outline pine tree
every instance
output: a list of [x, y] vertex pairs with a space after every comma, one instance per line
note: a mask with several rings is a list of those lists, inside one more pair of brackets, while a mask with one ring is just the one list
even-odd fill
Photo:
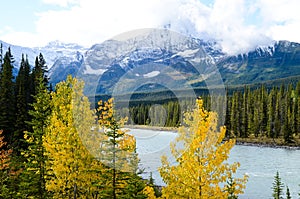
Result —
[[39, 83], [36, 89], [36, 94], [34, 97], [33, 109], [28, 111], [32, 119], [28, 124], [32, 127], [32, 131], [28, 131], [23, 135], [27, 145], [27, 149], [23, 150], [22, 154], [25, 160], [24, 165], [25, 170], [22, 172], [21, 176], [22, 180], [20, 184], [21, 190], [22, 190], [21, 195], [28, 197], [41, 198], [47, 198], [48, 196], [45, 185], [46, 173], [46, 167], [45, 163], [47, 159], [45, 155], [45, 149], [43, 145], [43, 136], [45, 136], [46, 130], [47, 125], [49, 125], [49, 119], [51, 112], [50, 94], [47, 89], [43, 82], [43, 78], [39, 78]]
[[259, 102], [260, 100], [259, 113], [259, 121], [260, 125], [259, 126], [259, 130], [261, 133], [265, 133], [266, 132], [268, 119], [267, 114], [267, 93], [266, 89], [264, 85], [261, 85], [260, 92], [260, 97]]
[[244, 87], [243, 101], [242, 108], [242, 126], [241, 131], [242, 137], [248, 137], [248, 112], [249, 108], [248, 103], [249, 105], [248, 99], [249, 101], [248, 94], [249, 87]]
[[291, 99], [292, 91], [292, 85], [290, 84], [287, 91], [286, 90], [285, 97], [285, 115], [284, 120], [283, 131], [284, 139], [285, 143], [291, 143], [292, 141], [292, 126], [291, 128], [292, 120], [292, 103]]
[[[171, 144], [171, 152], [178, 164], [173, 165], [168, 161], [166, 156], [162, 156], [162, 166], [158, 169], [166, 185], [162, 190], [163, 198], [198, 198], [198, 199], [211, 197], [218, 198], [227, 198], [229, 194], [226, 190], [226, 186], [222, 187], [222, 183], [224, 184], [236, 171], [240, 164], [238, 163], [229, 164], [224, 162], [229, 158], [229, 152], [236, 142], [233, 140], [223, 142], [225, 135], [225, 127], [222, 127], [220, 131], [217, 131], [217, 117], [215, 113], [204, 110], [202, 100], [197, 100], [197, 107], [193, 112], [185, 114], [185, 119], [186, 127], [182, 127], [179, 129], [178, 136], [175, 142]], [[235, 179], [235, 194], [239, 194], [243, 192], [247, 178], [245, 175], [243, 179]]]
[[231, 177], [233, 176], [230, 176], [227, 182], [226, 189], [226, 190], [229, 195], [228, 194], [228, 199], [238, 199], [238, 196], [235, 194], [236, 190], [236, 184], [233, 178]]
[[36, 94], [36, 90], [39, 85], [39, 78], [43, 78], [43, 81], [44, 85], [48, 86], [49, 80], [49, 79], [47, 76], [47, 71], [48, 73], [46, 62], [42, 54], [40, 52], [39, 56], [36, 57], [35, 61], [35, 65], [32, 71], [31, 78], [31, 91], [33, 94], [34, 95]]
[[0, 69], [2, 67], [3, 57], [3, 46], [1, 42], [0, 44]]
[[286, 199], [291, 199], [290, 190], [289, 192], [289, 187], [287, 185], [286, 193], [286, 197], [287, 195]]
[[237, 116], [238, 106], [237, 98], [237, 94], [235, 92], [234, 94], [231, 101], [231, 106], [230, 121], [231, 123], [230, 124], [232, 133], [230, 134], [234, 134], [236, 137], [238, 134], [237, 130], [238, 132], [237, 121], [239, 120], [236, 120]]
[[274, 180], [272, 189], [273, 191], [273, 195], [272, 195], [274, 199], [283, 199], [282, 195], [283, 193], [283, 182], [282, 184], [281, 179], [279, 175], [279, 173], [277, 170], [275, 177], [274, 175]]
[[272, 89], [269, 95], [268, 100], [268, 109], [267, 107], [268, 113], [268, 121], [267, 125], [268, 137], [273, 138], [275, 137], [274, 128], [274, 119], [275, 113], [273, 112], [275, 112], [273, 107], [275, 107], [276, 106], [275, 99], [274, 89]]
[[274, 137], [277, 138], [280, 136], [281, 123], [280, 119], [281, 121], [281, 110], [280, 112], [281, 98], [280, 93], [276, 91], [277, 94], [276, 99], [275, 113], [274, 120]]
[[107, 167], [105, 174], [107, 177], [106, 190], [103, 191], [104, 197], [113, 199], [125, 197], [126, 198], [144, 198], [146, 197], [143, 191], [145, 185], [140, 177], [137, 176], [138, 172], [138, 159], [136, 151], [136, 146], [134, 137], [126, 133], [126, 131], [122, 130], [122, 126], [126, 120], [126, 118], [119, 121], [115, 118], [115, 111], [113, 107], [113, 99], [109, 99], [106, 103], [101, 101], [98, 104], [99, 106], [97, 110], [99, 124], [104, 134], [103, 140], [98, 154], [99, 160], [104, 163]]
[[3, 63], [1, 67], [0, 82], [0, 129], [3, 129], [4, 135], [10, 147], [13, 143], [12, 144], [13, 137], [13, 133], [15, 129], [15, 96], [14, 79], [12, 71], [13, 69], [13, 57], [9, 48], [4, 57]]
[[155, 184], [154, 180], [152, 176], [152, 172], [150, 172], [149, 181], [147, 185], [148, 187], [152, 187], [155, 195], [156, 197], [160, 197], [162, 194], [160, 190], [159, 190], [157, 186], [155, 186]]
[[18, 75], [16, 78], [16, 115], [15, 128], [16, 130], [14, 134], [14, 140], [13, 142], [18, 151], [25, 148], [23, 140], [24, 136], [23, 132], [27, 130], [29, 130], [29, 126], [26, 122], [30, 121], [29, 116], [29, 100], [28, 96], [30, 95], [29, 88], [29, 81], [30, 67], [28, 62], [28, 58], [25, 59], [23, 54]]

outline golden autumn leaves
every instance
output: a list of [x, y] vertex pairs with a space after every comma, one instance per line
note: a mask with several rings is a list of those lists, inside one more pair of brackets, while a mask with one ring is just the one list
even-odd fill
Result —
[[[96, 112], [90, 109], [90, 104], [88, 98], [83, 95], [83, 83], [74, 78], [69, 77], [66, 82], [62, 82], [57, 85], [55, 92], [51, 92], [51, 112], [45, 134], [43, 137], [43, 144], [47, 158], [46, 163], [46, 189], [52, 194], [53, 198], [67, 198], [71, 197], [84, 198], [92, 198], [98, 195], [97, 198], [109, 198], [113, 197], [113, 191], [116, 195], [122, 193], [118, 190], [125, 189], [128, 184], [126, 180], [120, 179], [123, 175], [121, 172], [130, 172], [135, 173], [137, 168], [138, 160], [134, 154], [135, 150], [135, 141], [134, 137], [126, 133], [126, 131], [121, 129], [123, 122], [117, 121], [114, 115], [113, 104], [112, 99], [102, 104], [99, 101], [99, 107]], [[114, 180], [114, 185], [112, 182], [112, 177]]]
[[[45, 172], [44, 177], [46, 185], [46, 190], [50, 192], [53, 198], [92, 198], [96, 196], [100, 198], [113, 198], [112, 195], [125, 194], [134, 190], [129, 190], [131, 178], [137, 177], [128, 173], [124, 176], [124, 172], [136, 174], [138, 167], [138, 158], [136, 152], [136, 143], [135, 138], [122, 128], [127, 119], [118, 120], [115, 116], [112, 98], [105, 102], [100, 101], [96, 111], [90, 109], [89, 99], [83, 95], [83, 83], [74, 78], [68, 77], [67, 81], [58, 84], [55, 91], [50, 94], [51, 100], [50, 104], [51, 112], [45, 127], [45, 132], [42, 137], [42, 145], [40, 149], [45, 156]], [[235, 144], [234, 140], [224, 141], [225, 135], [225, 127], [217, 128], [217, 114], [203, 109], [203, 100], [197, 100], [197, 106], [194, 111], [185, 114], [184, 126], [180, 127], [175, 142], [171, 144], [171, 151], [177, 163], [171, 164], [166, 156], [162, 156], [162, 164], [159, 171], [166, 185], [162, 190], [162, 198], [198, 198], [202, 199], [211, 198], [227, 198], [232, 195], [242, 194], [248, 177], [238, 178], [232, 178], [240, 163], [230, 164], [226, 162], [229, 156], [230, 151]], [[156, 198], [152, 187], [147, 186], [142, 189], [143, 194], [152, 199]], [[25, 134], [27, 142], [33, 144], [34, 140], [32, 136]], [[109, 181], [114, 178], [114, 183]]]
[[[232, 175], [234, 174], [239, 166], [239, 163], [230, 164], [225, 162], [229, 156], [230, 151], [235, 144], [235, 140], [224, 141], [225, 135], [225, 127], [221, 127], [220, 131], [217, 130], [217, 117], [216, 113], [206, 111], [203, 107], [203, 101], [199, 98], [197, 101], [197, 106], [193, 112], [186, 113], [184, 121], [186, 125], [179, 128], [178, 135], [174, 143], [171, 143], [171, 152], [176, 160], [176, 164], [174, 165], [169, 162], [166, 156], [162, 156], [162, 167], [159, 168], [160, 173], [166, 185], [162, 190], [164, 198], [191, 198], [196, 199], [219, 198], [227, 198], [231, 195], [236, 195], [243, 193], [247, 179], [247, 175], [242, 178], [233, 179]], [[226, 183], [230, 178], [235, 182], [229, 187]]]

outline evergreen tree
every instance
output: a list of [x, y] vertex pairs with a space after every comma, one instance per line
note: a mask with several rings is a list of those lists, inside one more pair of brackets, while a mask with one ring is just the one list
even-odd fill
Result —
[[286, 194], [286, 199], [291, 199], [290, 190], [289, 192], [289, 187], [287, 185]]
[[33, 94], [34, 96], [36, 93], [36, 88], [38, 87], [39, 83], [39, 78], [43, 78], [43, 81], [44, 85], [48, 86], [49, 80], [49, 79], [47, 76], [47, 71], [48, 73], [46, 62], [42, 54], [40, 52], [39, 56], [36, 57], [35, 61], [35, 65], [32, 71], [31, 78], [31, 91]]
[[230, 120], [231, 124], [230, 122], [231, 130], [231, 135], [233, 135], [237, 136], [238, 134], [237, 121], [239, 121], [235, 118], [237, 118], [238, 108], [238, 102], [237, 95], [235, 92], [234, 94], [231, 101], [231, 107]]
[[22, 58], [19, 71], [16, 80], [16, 116], [15, 126], [16, 130], [14, 136], [14, 140], [13, 142], [18, 151], [25, 148], [23, 140], [24, 136], [23, 132], [30, 129], [26, 122], [30, 120], [29, 117], [29, 98], [28, 96], [30, 95], [29, 88], [29, 83], [30, 67], [28, 61], [28, 59], [25, 60], [24, 55], [22, 55]]
[[238, 199], [238, 196], [235, 194], [236, 190], [236, 185], [234, 179], [233, 180], [232, 176], [230, 176], [227, 182], [226, 189], [226, 190], [228, 194], [228, 199]]
[[241, 131], [242, 137], [248, 137], [248, 118], [249, 104], [248, 99], [249, 101], [248, 93], [249, 95], [248, 89], [249, 91], [249, 87], [244, 87], [243, 101], [242, 108], [242, 126]]
[[115, 111], [113, 107], [113, 99], [109, 99], [106, 103], [101, 101], [98, 104], [99, 106], [97, 110], [99, 121], [100, 129], [103, 129], [104, 135], [99, 152], [99, 160], [104, 163], [107, 167], [105, 174], [107, 177], [105, 188], [102, 193], [104, 194], [104, 198], [146, 198], [146, 196], [143, 192], [145, 185], [141, 178], [137, 176], [138, 172], [138, 159], [136, 151], [136, 145], [134, 137], [126, 133], [122, 128], [126, 119], [118, 121], [115, 116]]
[[260, 91], [259, 108], [259, 116], [260, 114], [259, 123], [260, 124], [259, 129], [261, 133], [265, 133], [267, 128], [268, 119], [267, 114], [267, 93], [266, 89], [264, 85], [261, 85]]
[[15, 128], [15, 88], [13, 73], [12, 74], [13, 66], [13, 57], [9, 48], [4, 57], [3, 63], [1, 67], [0, 80], [0, 129], [3, 129], [4, 135], [7, 141], [8, 141], [8, 145], [11, 146], [12, 145], [13, 135]]
[[155, 182], [152, 175], [152, 172], [150, 172], [149, 181], [147, 185], [147, 186], [152, 187], [155, 195], [155, 197], [159, 197], [163, 194], [161, 192], [155, 184]]
[[286, 90], [285, 97], [285, 116], [284, 120], [283, 131], [284, 139], [285, 143], [291, 143], [292, 141], [292, 126], [291, 128], [292, 122], [292, 102], [291, 98], [292, 92], [292, 85], [290, 84], [287, 91]]
[[275, 112], [274, 108], [276, 105], [275, 97], [276, 97], [274, 88], [273, 88], [270, 93], [269, 95], [268, 102], [268, 121], [267, 125], [268, 137], [273, 138], [275, 137], [274, 126], [274, 119], [275, 113], [273, 112]]
[[279, 173], [277, 170], [275, 177], [274, 175], [274, 180], [272, 189], [273, 191], [273, 195], [272, 195], [274, 199], [283, 199], [282, 195], [283, 193], [283, 182], [282, 184], [281, 179], [279, 175]]
[[2, 67], [3, 57], [3, 46], [1, 42], [0, 44], [0, 69]]
[[280, 109], [281, 103], [281, 97], [279, 92], [275, 92], [277, 93], [276, 100], [275, 112], [274, 121], [274, 137], [277, 138], [280, 136], [281, 123], [280, 119], [281, 121], [281, 111], [280, 113], [281, 107]]
[[21, 173], [21, 184], [20, 182], [21, 191], [20, 195], [27, 198], [33, 197], [42, 199], [43, 198], [47, 198], [49, 195], [47, 191], [45, 186], [46, 182], [46, 167], [45, 163], [48, 157], [45, 154], [45, 149], [43, 145], [43, 136], [45, 136], [46, 128], [49, 123], [49, 117], [51, 113], [50, 98], [50, 94], [47, 89], [43, 82], [43, 78], [39, 78], [39, 83], [36, 90], [36, 94], [34, 97], [33, 109], [29, 111], [29, 113], [32, 119], [28, 124], [32, 127], [32, 131], [27, 131], [24, 136], [27, 145], [27, 149], [22, 152], [22, 154], [25, 160], [24, 165], [25, 170]]

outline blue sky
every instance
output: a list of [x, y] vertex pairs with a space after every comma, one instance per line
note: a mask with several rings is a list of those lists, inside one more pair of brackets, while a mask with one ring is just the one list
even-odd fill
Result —
[[217, 40], [225, 52], [233, 54], [245, 51], [260, 45], [267, 45], [276, 40], [287, 40], [300, 42], [300, 15], [298, 10], [300, 6], [300, 0], [188, 0], [73, 0], [11, 0], [1, 4], [0, 21], [0, 40], [13, 44], [32, 47], [46, 45], [49, 41], [57, 40], [81, 44], [87, 47], [100, 42], [127, 31], [142, 28], [159, 28], [171, 23], [171, 29], [185, 34]]

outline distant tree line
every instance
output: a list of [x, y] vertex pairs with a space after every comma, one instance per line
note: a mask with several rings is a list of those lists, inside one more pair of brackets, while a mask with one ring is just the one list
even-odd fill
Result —
[[[293, 137], [298, 135], [300, 132], [300, 81], [294, 87], [292, 83], [285, 85], [283, 83], [280, 87], [266, 88], [263, 84], [259, 87], [253, 89], [248, 86], [244, 86], [245, 89], [228, 92], [226, 99], [227, 104], [226, 109], [222, 111], [222, 107], [218, 107], [220, 114], [224, 113], [225, 117], [225, 121], [224, 122], [227, 129], [227, 137], [234, 137], [247, 138], [250, 136], [258, 137], [263, 136], [269, 138], [283, 138], [288, 143], [293, 142]], [[195, 105], [193, 100], [186, 100], [181, 101], [175, 100], [171, 100], [167, 102], [155, 103], [160, 104], [160, 108], [155, 108], [154, 103], [136, 103], [128, 108], [129, 110], [129, 124], [164, 126], [176, 127], [181, 125], [182, 114], [187, 111], [191, 110]], [[212, 99], [207, 95], [203, 95], [204, 104], [209, 110], [212, 103], [220, 104], [221, 96]], [[119, 109], [120, 115], [124, 116], [125, 110], [127, 108]], [[164, 121], [157, 119], [157, 118], [165, 117]]]
[[255, 137], [264, 136], [270, 138], [284, 138], [285, 142], [288, 143], [293, 142], [293, 137], [299, 134], [300, 130], [300, 82], [294, 87], [290, 84], [286, 86], [282, 84], [279, 89], [277, 86], [267, 90], [263, 84], [261, 87], [251, 91], [246, 85], [243, 92], [238, 91], [233, 93], [233, 95], [228, 97], [226, 120], [225, 125], [227, 126], [229, 135], [233, 135], [237, 137], [248, 137], [253, 134]]

